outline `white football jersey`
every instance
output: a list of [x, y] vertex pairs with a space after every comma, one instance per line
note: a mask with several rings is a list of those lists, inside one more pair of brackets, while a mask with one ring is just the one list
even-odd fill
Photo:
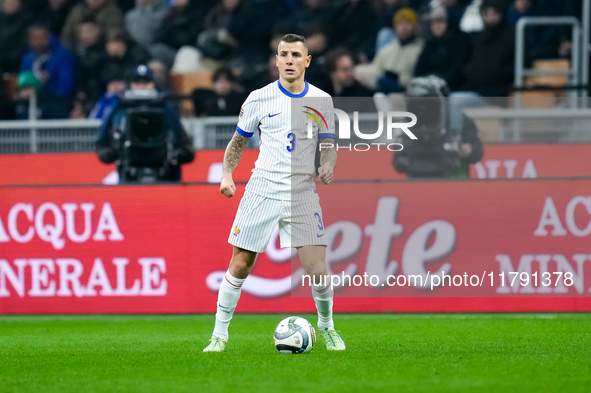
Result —
[[[331, 109], [333, 106], [331, 96], [305, 81], [305, 90], [299, 94], [291, 94], [277, 81], [251, 93], [242, 106], [237, 127], [237, 132], [249, 138], [257, 131], [260, 136], [260, 152], [246, 190], [255, 194], [275, 199], [285, 200], [318, 198], [313, 180], [316, 174], [315, 161], [318, 139], [334, 138], [334, 115], [330, 113], [323, 113], [323, 109]], [[313, 126], [311, 138], [307, 126], [308, 118]]]

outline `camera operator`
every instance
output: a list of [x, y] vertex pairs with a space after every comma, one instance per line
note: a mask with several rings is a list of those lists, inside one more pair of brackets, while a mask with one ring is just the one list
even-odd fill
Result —
[[407, 110], [417, 115], [417, 124], [410, 129], [417, 136], [417, 140], [399, 137], [399, 142], [404, 146], [402, 150], [395, 153], [393, 159], [393, 166], [398, 172], [407, 174], [407, 178], [469, 178], [469, 165], [480, 161], [483, 155], [483, 149], [474, 120], [464, 115], [462, 130], [449, 130], [449, 122], [447, 118], [447, 112], [446, 97], [448, 93], [447, 83], [440, 78], [433, 76], [419, 78], [413, 78], [409, 84], [406, 94]]
[[110, 114], [101, 125], [97, 142], [97, 153], [100, 160], [105, 163], [116, 163], [120, 183], [151, 183], [161, 181], [181, 181], [181, 164], [189, 163], [194, 159], [195, 153], [192, 142], [184, 129], [174, 108], [155, 88], [152, 71], [145, 65], [139, 65], [132, 71], [129, 87]]

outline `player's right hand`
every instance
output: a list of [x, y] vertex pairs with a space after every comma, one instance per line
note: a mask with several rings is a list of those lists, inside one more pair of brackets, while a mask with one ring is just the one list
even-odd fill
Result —
[[227, 173], [222, 176], [220, 188], [220, 192], [225, 196], [228, 198], [230, 198], [234, 196], [236, 189], [231, 173]]

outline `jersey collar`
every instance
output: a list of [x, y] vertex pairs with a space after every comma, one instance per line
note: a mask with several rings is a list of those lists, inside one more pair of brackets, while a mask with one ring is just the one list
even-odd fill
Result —
[[277, 82], [278, 88], [279, 86], [280, 91], [289, 97], [294, 98], [304, 97], [307, 93], [309, 89], [309, 85], [307, 81], [305, 81], [305, 88], [301, 93], [297, 94], [295, 94], [291, 93], [284, 88], [281, 84], [279, 80]]

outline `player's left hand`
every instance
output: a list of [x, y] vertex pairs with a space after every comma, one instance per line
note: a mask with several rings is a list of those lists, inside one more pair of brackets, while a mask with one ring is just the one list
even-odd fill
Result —
[[322, 166], [318, 169], [319, 175], [319, 179], [322, 183], [326, 185], [330, 183], [333, 179], [333, 169]]

